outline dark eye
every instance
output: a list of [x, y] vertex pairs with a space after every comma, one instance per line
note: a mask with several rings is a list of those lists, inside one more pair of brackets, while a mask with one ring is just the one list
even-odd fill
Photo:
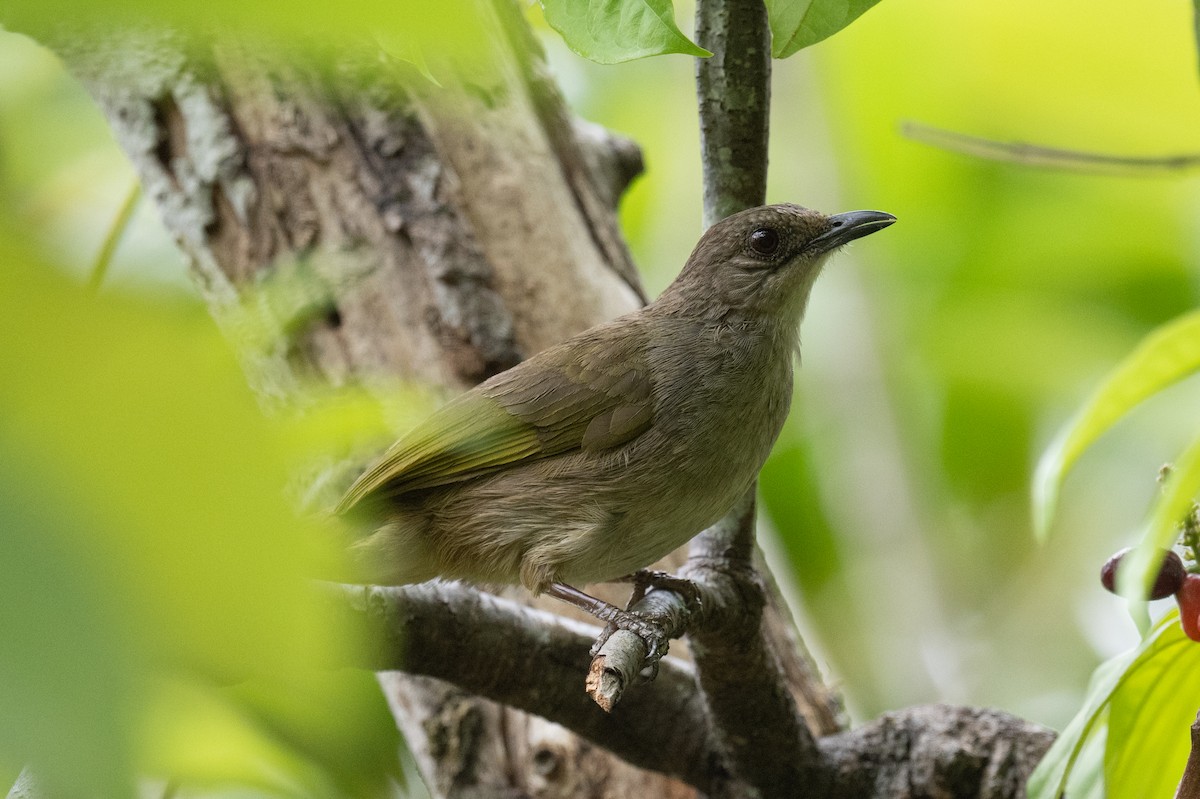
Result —
[[751, 250], [760, 255], [770, 255], [775, 253], [779, 249], [780, 243], [780, 236], [776, 230], [769, 228], [760, 228], [755, 230], [750, 234], [748, 242]]

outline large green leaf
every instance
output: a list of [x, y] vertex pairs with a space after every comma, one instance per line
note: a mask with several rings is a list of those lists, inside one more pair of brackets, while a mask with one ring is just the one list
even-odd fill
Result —
[[[271, 774], [275, 787], [292, 785], [309, 794], [374, 795], [394, 770], [395, 733], [377, 693], [347, 684], [351, 676], [323, 671], [321, 664], [355, 661], [356, 631], [341, 626], [311, 577], [342, 571], [335, 534], [316, 519], [298, 517], [285, 494], [295, 447], [262, 414], [233, 355], [202, 308], [105, 293], [93, 297], [0, 228], [0, 483], [0, 636], [0, 748], [6, 759], [29, 764], [55, 788], [121, 796], [147, 768], [168, 776], [176, 766], [188, 781], [229, 779], [231, 775]], [[234, 710], [199, 716], [171, 712], [179, 697], [205, 694]], [[221, 685], [251, 680], [275, 690], [233, 693]], [[220, 743], [235, 738], [259, 743], [235, 748]], [[163, 682], [185, 686], [183, 691], [162, 691]]]
[[1173, 613], [1137, 669], [1132, 669], [1112, 696], [1109, 708], [1104, 780], [1108, 799], [1135, 799], [1172, 796], [1183, 770], [1190, 748], [1189, 728], [1200, 706], [1200, 645], [1184, 635]]
[[679, 29], [675, 22], [671, 0], [541, 0], [546, 20], [559, 33], [574, 52], [597, 63], [612, 64], [650, 56], [675, 53], [704, 57], [712, 54], [689, 40]]
[[1054, 514], [1061, 485], [1066, 473], [1089, 446], [1132, 408], [1155, 393], [1200, 369], [1200, 312], [1193, 312], [1156, 329], [1112, 372], [1083, 408], [1060, 433], [1039, 461], [1034, 480], [1033, 491], [1034, 530], [1041, 539], [1047, 535]]
[[880, 0], [765, 0], [772, 34], [772, 55], [776, 58], [785, 58], [840, 31], [876, 4]]
[[1183, 768], [1188, 752], [1188, 728], [1200, 703], [1200, 682], [1195, 679], [1200, 663], [1200, 646], [1183, 635], [1176, 612], [1165, 615], [1137, 648], [1113, 658], [1096, 668], [1083, 706], [1038, 765], [1028, 784], [1028, 799], [1058, 799], [1070, 785], [1069, 799], [1091, 792], [1099, 778], [1099, 763], [1083, 756], [1086, 749], [1094, 745], [1098, 736], [1104, 735], [1104, 794], [1111, 799], [1151, 796], [1169, 796]]

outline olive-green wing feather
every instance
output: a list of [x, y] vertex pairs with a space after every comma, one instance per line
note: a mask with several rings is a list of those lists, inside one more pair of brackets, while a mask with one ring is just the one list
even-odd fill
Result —
[[444, 485], [492, 473], [507, 466], [578, 450], [601, 451], [623, 445], [650, 427], [653, 415], [652, 387], [645, 357], [645, 341], [637, 324], [627, 319], [620, 329], [608, 324], [591, 330], [494, 377], [447, 404], [394, 445], [352, 485], [338, 505], [339, 514], [371, 495], [394, 497], [412, 491]]

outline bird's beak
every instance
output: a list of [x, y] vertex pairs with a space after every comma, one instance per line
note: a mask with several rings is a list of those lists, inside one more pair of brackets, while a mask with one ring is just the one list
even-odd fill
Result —
[[829, 216], [831, 228], [813, 240], [810, 245], [816, 248], [818, 252], [828, 252], [849, 242], [880, 230], [894, 223], [897, 219], [890, 214], [878, 211], [853, 211]]

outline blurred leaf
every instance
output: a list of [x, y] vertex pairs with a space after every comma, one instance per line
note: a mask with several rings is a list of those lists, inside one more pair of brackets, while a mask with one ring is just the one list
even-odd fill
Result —
[[[207, 313], [197, 305], [166, 304], [106, 293], [93, 297], [0, 230], [0, 470], [0, 556], [7, 573], [0, 585], [0, 708], [0, 748], [52, 782], [117, 795], [128, 790], [139, 762], [158, 751], [156, 762], [192, 757], [191, 780], [264, 771], [276, 788], [303, 784], [313, 794], [372, 795], [394, 769], [395, 725], [381, 724], [382, 696], [361, 688], [370, 675], [323, 674], [326, 663], [353, 663], [361, 632], [335, 623], [334, 609], [311, 578], [343, 571], [335, 533], [316, 519], [298, 517], [283, 492], [292, 468], [286, 436], [263, 416], [231, 352]], [[217, 681], [262, 680], [276, 695], [225, 692], [225, 700], [269, 738], [262, 746], [248, 744], [238, 760], [205, 771], [196, 765], [230, 756], [227, 736], [254, 737], [221, 720], [209, 724], [159, 706], [176, 695], [157, 688], [163, 678], [195, 688]], [[185, 742], [174, 753], [147, 744], [160, 738]]]
[[651, 56], [673, 53], [704, 57], [712, 54], [689, 40], [676, 26], [671, 0], [541, 0], [546, 20], [563, 38], [572, 51], [600, 64], [613, 64]]
[[[1128, 737], [1130, 717], [1119, 714], [1117, 727], [1112, 727], [1112, 713], [1126, 714], [1130, 703], [1136, 704], [1143, 700], [1147, 682], [1178, 666], [1185, 667], [1185, 676], [1194, 682], [1196, 661], [1178, 662], [1180, 644], [1191, 643], [1182, 633], [1176, 613], [1171, 613], [1160, 620], [1152, 632], [1135, 649], [1121, 654], [1100, 665], [1094, 672], [1082, 708], [1063, 731], [1038, 765], [1028, 782], [1028, 799], [1059, 799], [1069, 782], [1073, 785], [1092, 783], [1094, 775], [1072, 773], [1078, 768], [1099, 765], [1082, 759], [1085, 746], [1104, 727], [1107, 731], [1105, 770], [1107, 775], [1112, 767], [1108, 761], [1115, 751], [1132, 743]], [[1130, 769], [1136, 774], [1142, 774], [1138, 763], [1122, 759], [1120, 779], [1135, 778], [1123, 770]], [[1185, 731], [1197, 706], [1184, 699], [1190, 719], [1184, 726]], [[1142, 792], [1135, 796], [1159, 796], [1167, 794]], [[1200, 658], [1200, 647], [1193, 647], [1195, 654], [1189, 656]], [[1109, 786], [1108, 797], [1115, 797]]]
[[1111, 699], [1108, 718], [1108, 736], [1105, 756], [1104, 779], [1107, 799], [1135, 799], [1172, 796], [1184, 768], [1190, 748], [1189, 728], [1200, 706], [1200, 645], [1185, 637], [1174, 613], [1163, 623], [1161, 633], [1136, 669], [1132, 669]]
[[389, 783], [401, 781], [399, 755], [402, 743], [395, 720], [380, 697], [380, 687], [373, 672], [362, 670], [340, 669], [311, 672], [283, 679], [249, 681], [230, 690], [239, 707], [275, 740], [321, 767], [321, 778], [336, 785], [336, 795], [371, 797], [386, 794]]
[[1160, 327], [1149, 335], [1108, 377], [1083, 408], [1060, 433], [1039, 461], [1033, 483], [1034, 532], [1042, 539], [1048, 534], [1063, 479], [1080, 455], [1101, 435], [1136, 405], [1155, 393], [1200, 369], [1200, 312], [1194, 312]]
[[876, 4], [880, 0], [766, 0], [769, 22], [772, 35], [772, 55], [776, 58], [785, 58], [840, 31]]
[[1096, 725], [1079, 753], [1067, 782], [1066, 795], [1072, 799], [1106, 799], [1104, 775], [1104, 760], [1108, 736], [1106, 723]]
[[106, 577], [81, 553], [63, 545], [85, 521], [52, 489], [54, 473], [44, 470], [36, 453], [13, 446], [8, 418], [0, 413], [0, 563], [4, 563], [4, 577], [0, 582], [0, 727], [0, 748], [9, 764], [30, 763], [46, 783], [68, 792], [119, 796], [132, 790], [130, 734], [138, 711], [138, 695], [144, 684], [143, 652], [118, 603], [105, 590]]
[[[378, 47], [377, 35], [386, 37], [392, 51], [431, 53], [472, 64], [482, 53], [485, 21], [488, 17], [486, 5], [476, 0], [363, 0], [334, 4], [308, 0], [259, 0], [249, 3], [236, 0], [216, 0], [203, 4], [145, 0], [112, 0], [95, 4], [80, 0], [8, 0], [0, 11], [0, 23], [10, 30], [29, 34], [37, 38], [58, 41], [72, 32], [92, 26], [102, 31], [125, 31], [164, 28], [192, 34], [235, 32], [238, 36], [259, 37], [278, 45], [297, 45], [306, 49], [307, 59], [323, 53], [333, 56], [349, 47]], [[71, 31], [62, 31], [61, 20], [71, 20]]]
[[1200, 53], [1200, 0], [1193, 0], [1193, 41], [1196, 46], [1196, 50]]
[[167, 680], [156, 686], [155, 699], [143, 721], [141, 763], [149, 774], [169, 775], [171, 780], [190, 786], [213, 789], [233, 785], [248, 787], [273, 795], [287, 796], [306, 795], [337, 795], [334, 785], [324, 774], [273, 737], [223, 692], [192, 681]]
[[144, 721], [142, 763], [147, 773], [165, 775], [188, 786], [209, 789], [232, 785], [248, 786], [278, 795], [372, 797], [387, 795], [389, 781], [399, 781], [400, 738], [394, 721], [378, 698], [379, 688], [372, 672], [343, 670], [314, 673], [301, 680], [259, 680], [222, 690], [195, 681], [163, 680], [156, 685], [155, 700]]

